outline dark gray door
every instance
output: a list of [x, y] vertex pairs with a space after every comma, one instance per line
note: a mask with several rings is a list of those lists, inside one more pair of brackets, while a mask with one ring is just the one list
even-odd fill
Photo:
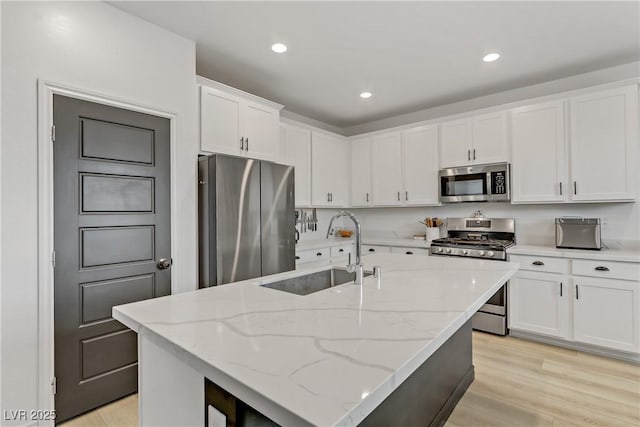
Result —
[[170, 268], [159, 264], [160, 258], [170, 259], [170, 162], [169, 155], [170, 123], [167, 119], [56, 95], [54, 99], [55, 140], [54, 145], [54, 236], [55, 264], [54, 291], [56, 403], [57, 423], [137, 391], [137, 335], [111, 317], [111, 306], [170, 294]]

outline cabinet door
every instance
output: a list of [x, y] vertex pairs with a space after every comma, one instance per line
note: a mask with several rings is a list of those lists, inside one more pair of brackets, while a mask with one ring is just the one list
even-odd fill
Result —
[[513, 195], [512, 199], [514, 203], [537, 202], [559, 202], [565, 200], [571, 189], [567, 186], [566, 173], [566, 161], [565, 152], [566, 148], [565, 129], [565, 101], [555, 101], [546, 103], [518, 108], [512, 110], [512, 187]]
[[379, 206], [386, 206], [401, 205], [402, 181], [402, 141], [400, 132], [394, 132], [385, 134], [376, 135], [372, 137], [372, 180], [373, 204]]
[[638, 94], [637, 86], [633, 86], [600, 92], [570, 99], [571, 131], [571, 166], [573, 186], [572, 199], [582, 201], [617, 200], [635, 200], [635, 193], [637, 160]]
[[639, 316], [640, 298], [640, 283], [633, 281], [593, 278], [575, 276], [574, 323], [574, 337], [575, 341], [626, 351], [635, 352], [640, 351], [639, 339], [640, 335], [640, 320]]
[[569, 280], [567, 276], [547, 273], [525, 272], [520, 271], [510, 280], [508, 290], [509, 306], [509, 328], [543, 334], [549, 336], [566, 339], [570, 338], [569, 330], [571, 291]]
[[294, 166], [295, 170], [295, 205], [301, 207], [306, 207], [311, 206], [311, 131], [306, 129], [296, 127], [287, 125], [283, 125], [281, 129], [282, 139], [283, 163]]
[[349, 202], [350, 187], [349, 183], [350, 145], [345, 141], [337, 137], [320, 132], [312, 131], [312, 206], [347, 206]]
[[435, 205], [439, 204], [438, 191], [439, 152], [438, 135], [438, 130], [436, 125], [410, 129], [403, 132], [402, 143], [404, 183], [404, 197], [406, 205]]
[[371, 141], [369, 137], [351, 140], [351, 205], [355, 207], [363, 207], [370, 206], [372, 197], [371, 190]]
[[507, 116], [505, 111], [481, 115], [474, 117], [472, 123], [472, 137], [471, 162], [475, 164], [482, 164], [504, 162], [508, 162], [507, 125]]
[[277, 110], [254, 103], [248, 102], [243, 104], [242, 110], [244, 145], [246, 154], [250, 157], [255, 158], [274, 161], [277, 159], [279, 145], [278, 141], [279, 123], [279, 113]]
[[333, 181], [332, 170], [332, 162], [336, 153], [332, 151], [335, 145], [331, 137], [323, 133], [312, 131], [312, 154], [311, 158], [312, 166], [312, 177], [311, 181], [312, 189], [312, 206], [331, 206], [330, 195]]
[[330, 168], [328, 172], [332, 179], [331, 188], [331, 205], [337, 207], [349, 207], [351, 198], [350, 195], [351, 190], [350, 181], [351, 152], [349, 142], [345, 139], [341, 138], [333, 138], [332, 142], [333, 146], [332, 150], [333, 154], [331, 161]]
[[471, 164], [471, 119], [464, 119], [455, 121], [443, 123], [441, 126], [441, 143], [440, 148], [441, 166], [444, 168], [462, 166]]
[[237, 155], [241, 153], [240, 144], [240, 117], [241, 103], [240, 99], [206, 87], [201, 85], [200, 90], [200, 134], [201, 150], [214, 153], [233, 154]]

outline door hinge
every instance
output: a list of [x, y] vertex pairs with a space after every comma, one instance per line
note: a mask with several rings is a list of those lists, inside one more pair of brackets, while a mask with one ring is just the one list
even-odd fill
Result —
[[52, 125], [51, 130], [51, 138], [52, 142], [55, 142], [56, 130], [56, 129], [55, 125]]
[[51, 385], [52, 395], [56, 395], [57, 391], [57, 378], [54, 376], [51, 381]]
[[56, 266], [56, 256], [55, 251], [52, 251], [51, 258], [51, 263], [53, 268], [57, 267]]

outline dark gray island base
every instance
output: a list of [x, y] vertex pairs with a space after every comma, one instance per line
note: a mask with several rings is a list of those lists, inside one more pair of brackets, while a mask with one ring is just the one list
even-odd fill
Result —
[[[408, 378], [359, 424], [359, 426], [443, 426], [458, 402], [474, 379], [474, 369], [472, 363], [472, 350], [471, 321], [468, 321], [455, 333]], [[205, 426], [209, 426], [208, 409], [210, 404], [226, 417], [226, 427], [270, 427], [279, 425], [205, 378]]]

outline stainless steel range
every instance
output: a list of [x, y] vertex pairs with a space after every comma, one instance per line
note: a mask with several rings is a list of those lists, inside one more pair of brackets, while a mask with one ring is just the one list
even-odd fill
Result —
[[[473, 218], [447, 218], [447, 225], [448, 237], [433, 240], [431, 246], [431, 254], [437, 256], [452, 256], [487, 259], [499, 261], [506, 261], [507, 256], [506, 249], [515, 244], [515, 220], [502, 218], [493, 219], [484, 217], [478, 210]], [[507, 288], [506, 284], [487, 301], [473, 317], [472, 324], [474, 329], [501, 335], [507, 335]]]

